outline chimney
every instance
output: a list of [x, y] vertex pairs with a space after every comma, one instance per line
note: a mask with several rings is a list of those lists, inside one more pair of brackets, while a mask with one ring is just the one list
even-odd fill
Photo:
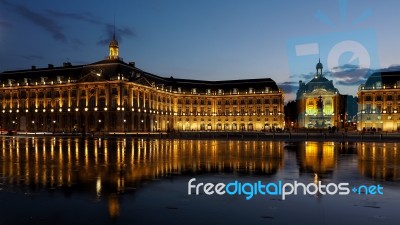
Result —
[[54, 68], [54, 65], [52, 64], [48, 64], [48, 68]]
[[73, 65], [69, 62], [64, 62], [63, 65], [65, 67], [70, 67]]
[[31, 68], [32, 70], [36, 70], [36, 66], [32, 65]]
[[133, 67], [135, 67], [135, 62], [129, 62], [129, 65]]

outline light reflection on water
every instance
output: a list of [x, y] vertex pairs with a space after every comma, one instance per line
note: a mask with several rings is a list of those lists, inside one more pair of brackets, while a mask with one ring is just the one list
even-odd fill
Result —
[[[48, 223], [67, 224], [78, 221], [82, 224], [87, 220], [101, 224], [115, 223], [120, 224], [133, 223], [158, 223], [166, 220], [185, 221], [198, 210], [203, 214], [218, 213], [210, 218], [210, 223], [218, 220], [241, 224], [250, 220], [252, 224], [265, 223], [265, 219], [272, 219], [279, 224], [301, 221], [285, 216], [285, 213], [293, 215], [322, 202], [325, 208], [347, 204], [356, 208], [356, 215], [346, 221], [360, 222], [356, 216], [364, 215], [368, 217], [366, 209], [379, 209], [383, 206], [399, 208], [400, 204], [399, 184], [400, 176], [400, 156], [396, 143], [369, 143], [303, 142], [291, 143], [268, 141], [171, 140], [50, 138], [4, 138], [0, 138], [0, 224]], [[387, 193], [379, 203], [379, 197], [371, 200], [370, 196], [358, 196], [347, 199], [322, 196], [317, 196], [313, 199], [297, 196], [280, 203], [273, 198], [259, 197], [250, 201], [234, 197], [187, 196], [187, 181], [192, 177], [198, 177], [208, 182], [230, 181], [236, 179], [252, 182], [259, 180], [271, 181], [282, 180], [297, 180], [305, 182], [353, 182], [357, 184], [372, 184], [379, 183], [387, 187]], [[387, 224], [400, 218], [397, 214], [392, 214], [389, 208], [378, 214], [375, 223]], [[228, 210], [239, 210], [236, 215], [252, 213], [262, 209], [270, 209], [271, 204], [280, 209], [270, 215], [261, 211], [255, 218], [242, 216], [238, 220]], [[31, 209], [39, 204], [40, 213]], [[85, 218], [78, 217], [76, 213], [85, 213]], [[147, 222], [137, 219], [147, 215]], [[152, 213], [156, 213], [158, 220], [152, 217]], [[335, 209], [338, 214], [345, 213], [339, 210]], [[12, 202], [9, 206], [4, 202]], [[324, 214], [323, 218], [330, 218]]]

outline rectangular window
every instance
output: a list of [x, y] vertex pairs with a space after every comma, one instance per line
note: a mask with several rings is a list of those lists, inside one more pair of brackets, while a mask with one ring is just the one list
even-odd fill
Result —
[[244, 115], [245, 113], [245, 108], [243, 107], [241, 107], [240, 111], [241, 115]]
[[228, 107], [226, 107], [225, 110], [225, 115], [229, 115], [230, 113], [230, 111]]
[[392, 104], [388, 104], [387, 107], [387, 113], [392, 113], [393, 112], [392, 109]]
[[377, 104], [376, 107], [376, 113], [382, 113], [382, 108], [381, 104]]
[[261, 114], [261, 107], [259, 106], [257, 106], [257, 113], [256, 111], [257, 115], [259, 115]]
[[366, 104], [366, 110], [365, 108], [366, 113], [371, 113], [371, 104]]

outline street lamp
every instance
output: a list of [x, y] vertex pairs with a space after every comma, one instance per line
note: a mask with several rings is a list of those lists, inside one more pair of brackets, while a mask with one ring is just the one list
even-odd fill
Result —
[[169, 123], [169, 119], [167, 122], [167, 132], [171, 131], [170, 130]]
[[102, 120], [100, 118], [98, 121], [99, 125], [98, 123], [98, 130], [100, 133], [101, 128], [101, 124]]
[[123, 128], [124, 132], [126, 132], [126, 119], [124, 119], [123, 122], [124, 123]]
[[53, 133], [55, 133], [55, 126], [56, 120], [53, 120], [53, 125], [54, 123], [53, 128]]
[[144, 122], [142, 118], [141, 122], [141, 126], [142, 132], [144, 130], [143, 123]]

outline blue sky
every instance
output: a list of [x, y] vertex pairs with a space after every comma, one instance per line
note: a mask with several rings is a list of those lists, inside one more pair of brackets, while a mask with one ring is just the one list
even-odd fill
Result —
[[[400, 15], [397, 10], [400, 6], [400, 1], [388, 0], [383, 3], [375, 0], [340, 0], [320, 1], [316, 0], [294, 1], [271, 0], [265, 1], [218, 1], [212, 0], [192, 1], [184, 0], [170, 1], [160, 0], [138, 1], [133, 0], [105, 1], [88, 0], [52, 1], [43, 0], [29, 1], [0, 0], [0, 71], [31, 68], [29, 66], [45, 67], [49, 64], [60, 65], [67, 60], [74, 64], [85, 64], [104, 59], [108, 53], [107, 44], [113, 33], [114, 15], [115, 19], [117, 39], [120, 43], [120, 55], [126, 62], [135, 61], [137, 67], [157, 75], [194, 79], [220, 80], [271, 77], [290, 94], [285, 98], [292, 99], [299, 79], [307, 82], [313, 75], [319, 56], [324, 64], [326, 76], [333, 80], [340, 92], [344, 94], [356, 94], [357, 86], [364, 81], [372, 69], [395, 67], [400, 63], [400, 45], [398, 44]], [[344, 51], [335, 64], [329, 55], [336, 44], [349, 39], [362, 44], [369, 55], [369, 65], [365, 65], [366, 56], [354, 55], [350, 50], [359, 49], [347, 44], [349, 52]], [[296, 56], [296, 44], [318, 43], [318, 52], [304, 56]], [[328, 63], [337, 67], [329, 69]]]

